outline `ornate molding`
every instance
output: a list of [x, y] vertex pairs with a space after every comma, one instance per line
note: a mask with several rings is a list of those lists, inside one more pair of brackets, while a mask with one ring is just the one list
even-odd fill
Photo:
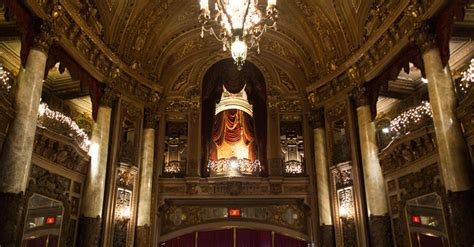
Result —
[[357, 109], [358, 108], [364, 106], [369, 106], [369, 102], [366, 88], [364, 87], [355, 87], [351, 92], [351, 96], [354, 101], [355, 101]]
[[[244, 212], [241, 217], [233, 217], [233, 220], [243, 221], [260, 222], [287, 228], [301, 232], [306, 234], [307, 228], [307, 207], [301, 202], [295, 200], [291, 202], [288, 199], [287, 202], [275, 203], [271, 204], [267, 203], [259, 205], [258, 201], [251, 204], [245, 203], [240, 203], [240, 210]], [[211, 222], [228, 221], [227, 211], [232, 205], [209, 203], [204, 206], [199, 204], [195, 205], [188, 203], [184, 205], [180, 203], [175, 205], [171, 200], [161, 207], [162, 233], [167, 233], [181, 229]]]
[[90, 161], [90, 157], [76, 145], [75, 145], [70, 141], [65, 141], [51, 138], [53, 135], [48, 133], [45, 129], [44, 131], [37, 131], [34, 144], [33, 151], [35, 154], [40, 156], [46, 159], [55, 164], [57, 164], [70, 170], [83, 174], [87, 173]]
[[424, 25], [416, 31], [413, 35], [412, 39], [416, 45], [421, 49], [422, 53], [424, 53], [432, 49], [438, 48], [437, 47], [437, 46], [435, 38], [433, 34], [432, 34], [428, 25]]
[[339, 117], [344, 117], [344, 116], [347, 111], [347, 102], [345, 101], [341, 102], [340, 102], [337, 104], [328, 109], [327, 110], [327, 116], [331, 118], [332, 119], [341, 118]]
[[99, 103], [100, 106], [104, 106], [106, 107], [113, 108], [114, 104], [118, 97], [117, 93], [112, 86], [105, 86], [101, 91], [101, 95]]
[[[122, 60], [103, 42], [102, 38], [98, 36], [98, 31], [97, 27], [89, 25], [83, 14], [84, 9], [78, 9], [69, 1], [62, 1], [58, 5], [61, 10], [55, 21], [55, 33], [58, 38], [58, 43], [72, 56], [76, 59], [79, 64], [89, 71], [90, 74], [99, 81], [102, 81], [110, 75], [113, 71], [118, 69], [121, 71], [121, 75], [115, 79], [114, 84], [117, 90], [125, 94], [134, 96], [140, 101], [146, 104], [150, 103], [148, 100], [152, 99], [154, 94], [160, 93], [163, 88], [151, 79], [146, 77], [139, 72], [144, 70], [134, 69], [133, 64], [127, 64]], [[27, 4], [35, 14], [44, 20], [50, 19], [51, 17], [48, 9], [50, 9], [49, 2], [45, 1], [26, 0]], [[88, 11], [95, 14], [94, 5], [85, 8], [93, 8]], [[55, 17], [54, 11], [50, 14]]]
[[147, 108], [145, 109], [144, 128], [147, 129], [157, 129], [158, 125], [158, 122], [160, 118], [160, 114], [158, 112], [156, 108]]
[[[412, 35], [417, 32], [417, 28], [421, 27], [424, 21], [434, 15], [435, 12], [443, 6], [442, 1], [430, 0], [420, 2], [417, 0], [407, 0], [401, 2], [391, 16], [385, 17], [386, 21], [377, 29], [381, 31], [375, 34], [356, 52], [334, 71], [328, 74], [316, 82], [307, 87], [308, 98], [313, 108], [314, 107], [322, 105], [328, 100], [339, 94], [346, 93], [350, 91], [353, 87], [365, 81], [370, 80], [375, 77], [394, 56], [405, 46], [410, 43]], [[364, 75], [358, 84], [356, 78], [356, 71], [350, 71], [351, 68], [357, 68], [360, 75]]]
[[313, 129], [320, 128], [324, 128], [325, 126], [324, 108], [318, 108], [313, 110], [312, 110], [309, 115], [309, 120]]
[[384, 173], [385, 174], [393, 172], [431, 156], [437, 154], [437, 150], [434, 129], [431, 125], [430, 127], [425, 128], [415, 131], [392, 143], [379, 154], [380, 163]]
[[48, 54], [50, 48], [58, 39], [57, 34], [57, 30], [55, 30], [55, 25], [51, 22], [44, 22], [40, 27], [40, 31], [35, 35], [32, 46], [33, 49], [36, 49], [44, 53], [44, 54]]

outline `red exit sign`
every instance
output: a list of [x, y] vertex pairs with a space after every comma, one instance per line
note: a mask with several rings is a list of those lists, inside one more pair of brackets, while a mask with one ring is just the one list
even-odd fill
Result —
[[421, 222], [421, 218], [418, 216], [412, 216], [412, 222], [416, 223], [420, 223]]
[[55, 223], [55, 217], [47, 217], [46, 220], [46, 224], [50, 225]]
[[241, 213], [240, 209], [230, 209], [228, 210], [229, 216], [240, 216], [241, 214]]

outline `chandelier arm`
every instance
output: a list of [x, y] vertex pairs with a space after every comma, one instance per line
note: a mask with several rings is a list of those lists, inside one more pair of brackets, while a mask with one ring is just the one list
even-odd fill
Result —
[[224, 39], [226, 38], [221, 38], [218, 36], [217, 35], [215, 31], [214, 32], [214, 28], [211, 27], [207, 28], [203, 27], [204, 31], [206, 31], [207, 32], [217, 40], [220, 42], [224, 42]]
[[227, 18], [229, 23], [231, 27], [231, 30], [234, 30], [233, 24], [231, 20], [232, 20], [231, 17], [226, 10], [226, 7], [225, 9], [221, 1], [222, 0], [217, 0], [217, 4], [218, 2], [219, 7], [223, 12]]
[[248, 2], [244, 17], [242, 23], [242, 36], [244, 35], [243, 32], [244, 34], [245, 24], [246, 18], [247, 18], [250, 6], [250, 4], [251, 0], [248, 0]]

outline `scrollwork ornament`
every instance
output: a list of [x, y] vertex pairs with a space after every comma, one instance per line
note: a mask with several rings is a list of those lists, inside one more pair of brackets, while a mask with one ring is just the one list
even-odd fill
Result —
[[369, 105], [369, 102], [367, 94], [365, 87], [357, 87], [353, 89], [351, 93], [351, 97], [354, 99], [357, 108], [362, 106], [366, 106]]

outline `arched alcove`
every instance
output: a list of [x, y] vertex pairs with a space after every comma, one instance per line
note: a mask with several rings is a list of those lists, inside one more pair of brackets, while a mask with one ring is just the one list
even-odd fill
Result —
[[218, 62], [209, 68], [203, 78], [202, 97], [202, 120], [201, 131], [202, 135], [201, 142], [202, 147], [201, 166], [202, 173], [205, 177], [209, 175], [207, 167], [209, 156], [209, 148], [212, 141], [212, 136], [213, 126], [215, 118], [216, 104], [220, 101], [224, 86], [231, 93], [235, 94], [241, 92], [244, 87], [249, 102], [252, 106], [253, 116], [253, 126], [255, 126], [256, 157], [261, 163], [262, 170], [260, 174], [265, 177], [268, 173], [266, 158], [267, 120], [266, 97], [266, 89], [264, 76], [254, 63], [246, 62], [241, 70], [238, 70], [232, 59], [226, 59]]

